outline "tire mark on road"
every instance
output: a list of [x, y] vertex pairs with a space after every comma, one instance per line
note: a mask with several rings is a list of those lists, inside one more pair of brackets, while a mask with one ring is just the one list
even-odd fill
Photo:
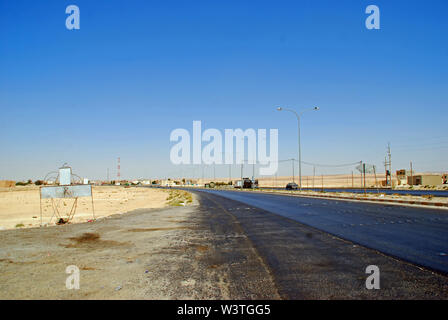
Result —
[[[240, 234], [244, 235], [245, 242], [247, 241], [252, 251], [258, 260], [260, 264], [266, 272], [270, 276], [271, 280], [275, 287], [275, 290], [279, 297], [283, 299], [287, 298], [286, 296], [282, 295], [278, 289], [278, 283], [276, 282], [276, 278], [272, 270], [269, 266], [269, 264], [265, 261], [264, 257], [260, 254], [251, 240], [245, 232], [238, 219], [223, 206], [211, 196], [201, 193], [200, 196], [205, 198], [214, 204], [227, 215], [230, 217], [234, 224], [234, 226]], [[276, 297], [271, 297], [274, 298]]]

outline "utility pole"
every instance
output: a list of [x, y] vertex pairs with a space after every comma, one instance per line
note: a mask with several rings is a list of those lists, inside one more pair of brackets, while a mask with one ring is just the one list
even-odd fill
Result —
[[354, 178], [353, 171], [351, 172], [352, 180], [352, 188], [354, 188]]
[[278, 169], [275, 174], [275, 187], [277, 187], [278, 172]]
[[253, 164], [253, 170], [252, 181], [256, 180], [255, 179], [255, 161]]
[[376, 166], [374, 165], [373, 167], [375, 179], [375, 186], [378, 187], [377, 182], [376, 170]]
[[360, 169], [361, 174], [360, 179], [361, 177], [360, 184], [361, 190], [363, 186], [363, 176], [362, 171], [363, 173], [362, 169], [363, 167], [363, 163], [361, 160], [361, 171]]
[[292, 172], [293, 184], [295, 182], [294, 179], [294, 159], [291, 159], [292, 163]]
[[385, 169], [386, 183], [386, 187], [389, 186], [388, 177], [387, 163], [387, 159], [385, 155], [385, 157], [384, 163]]
[[389, 184], [392, 189], [393, 187], [392, 177], [391, 160], [391, 154], [390, 143], [388, 143], [387, 150], [387, 155], [385, 156], [384, 167], [385, 165], [386, 177], [386, 186], [389, 186]]
[[201, 164], [202, 177], [201, 181], [204, 185], [204, 164]]
[[229, 185], [232, 180], [231, 173], [231, 164], [229, 164]]
[[120, 157], [118, 157], [117, 172], [117, 180], [120, 181], [121, 174], [120, 171], [121, 167], [120, 162]]
[[366, 165], [367, 164], [363, 163], [363, 174], [364, 178], [363, 179], [364, 189], [366, 189]]
[[302, 111], [300, 114], [295, 111], [296, 110], [289, 109], [285, 109], [281, 107], [278, 107], [277, 110], [280, 111], [285, 110], [294, 113], [297, 119], [298, 125], [298, 154], [299, 174], [299, 188], [301, 192], [302, 186], [302, 180], [301, 171], [302, 173], [301, 166], [302, 161], [301, 159], [301, 155], [300, 128], [300, 119], [303, 113], [310, 110], [319, 110], [319, 107], [314, 107], [314, 108]]
[[413, 179], [413, 173], [412, 160], [410, 163], [411, 178], [411, 185], [413, 185], [414, 184]]
[[392, 174], [391, 163], [391, 156], [390, 141], [388, 144], [388, 162], [389, 166], [390, 182], [391, 188], [393, 188]]
[[312, 185], [314, 189], [315, 186], [315, 166], [313, 166], [313, 178]]

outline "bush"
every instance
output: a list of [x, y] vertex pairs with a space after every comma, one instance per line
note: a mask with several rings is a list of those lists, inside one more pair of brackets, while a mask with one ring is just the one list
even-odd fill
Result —
[[37, 180], [36, 182], [35, 180], [35, 185], [38, 186], [45, 184], [43, 183], [45, 182], [41, 180]]

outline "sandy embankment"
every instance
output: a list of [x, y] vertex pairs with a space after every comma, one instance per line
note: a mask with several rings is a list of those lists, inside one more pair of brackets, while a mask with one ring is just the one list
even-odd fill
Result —
[[[136, 209], [153, 208], [161, 208], [167, 206], [167, 192], [161, 189], [139, 188], [133, 187], [129, 188], [110, 186], [93, 186], [93, 194], [95, 215], [96, 219], [115, 214], [128, 212]], [[11, 229], [18, 227], [35, 227], [40, 226], [40, 204], [39, 187], [35, 186], [24, 186], [26, 187], [6, 188], [0, 189], [0, 230]], [[76, 212], [73, 223], [85, 222], [93, 218], [91, 198], [79, 198]], [[42, 200], [43, 224], [49, 223], [54, 224], [55, 220], [51, 203], [51, 200]], [[59, 212], [63, 215], [67, 215], [73, 205], [74, 199], [55, 199], [55, 204], [58, 204]]]

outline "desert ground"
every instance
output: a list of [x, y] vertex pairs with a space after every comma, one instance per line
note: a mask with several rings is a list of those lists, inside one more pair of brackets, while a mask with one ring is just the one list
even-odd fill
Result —
[[[167, 206], [167, 199], [168, 195], [166, 191], [160, 189], [142, 188], [131, 187], [127, 188], [116, 186], [94, 186], [93, 189], [94, 208], [95, 218], [100, 219], [115, 214], [123, 213], [138, 209], [161, 208]], [[19, 228], [37, 227], [40, 226], [40, 204], [39, 187], [35, 186], [19, 186], [17, 187], [0, 189], [0, 230]], [[74, 218], [73, 223], [86, 222], [93, 219], [92, 201], [90, 197], [79, 198], [78, 205]], [[53, 215], [53, 211], [51, 200], [45, 199], [42, 202], [43, 225], [51, 225], [55, 223], [56, 219]], [[70, 211], [74, 201], [73, 199], [55, 199], [54, 203], [58, 205], [58, 209], [62, 216]]]
[[[0, 231], [0, 299], [268, 299], [300, 298], [304, 299], [371, 298], [420, 298], [439, 299], [446, 296], [446, 281], [444, 277], [386, 256], [317, 230], [288, 220], [260, 209], [247, 207], [238, 202], [204, 193], [157, 189], [112, 187], [95, 189], [102, 192], [105, 199], [127, 195], [127, 201], [110, 202], [132, 206], [131, 199], [139, 199], [134, 205], [147, 207], [120, 214], [105, 214], [94, 222], [53, 225], [41, 228], [16, 228]], [[374, 261], [383, 267], [386, 288], [380, 292], [366, 292], [364, 286], [364, 268]], [[80, 272], [80, 289], [67, 289], [66, 284], [68, 276], [67, 267], [76, 266]], [[285, 283], [277, 279], [269, 261], [281, 269], [288, 279]], [[280, 260], [265, 253], [266, 248], [280, 253]], [[292, 242], [297, 249], [296, 256], [290, 251]], [[322, 282], [325, 277], [331, 279], [328, 283]], [[115, 212], [127, 209], [112, 208]], [[150, 208], [156, 204], [163, 207]], [[286, 231], [291, 237], [284, 237]], [[295, 283], [290, 289], [289, 283]]]
[[[210, 222], [212, 215], [198, 212], [198, 204], [196, 200], [185, 206], [177, 204], [175, 190], [164, 193], [147, 193], [154, 196], [169, 198], [169, 207], [158, 209], [138, 209], [126, 214], [112, 215], [90, 223], [79, 223], [39, 228], [18, 228], [0, 231], [0, 299], [220, 299], [239, 298], [279, 299], [270, 274], [260, 265], [259, 259], [245, 237], [225, 233], [233, 223], [228, 217], [225, 224], [221, 221], [218, 227], [224, 229], [219, 232], [211, 230], [217, 227], [215, 222]], [[66, 268], [73, 265], [80, 269], [80, 289], [72, 290], [66, 289]], [[229, 251], [234, 258], [228, 262]], [[156, 205], [145, 203], [146, 207]]]

